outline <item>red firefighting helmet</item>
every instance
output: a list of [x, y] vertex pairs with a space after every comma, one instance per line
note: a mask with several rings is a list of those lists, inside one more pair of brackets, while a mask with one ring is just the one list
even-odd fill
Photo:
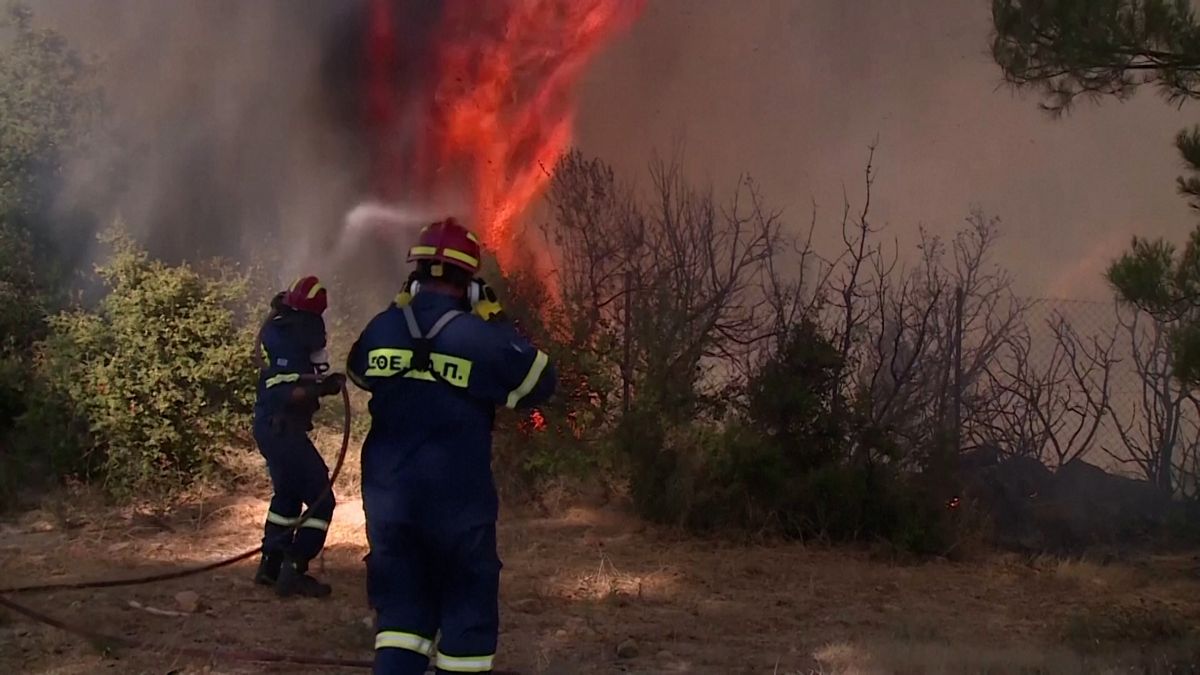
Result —
[[285, 294], [283, 303], [294, 309], [319, 314], [323, 314], [327, 307], [327, 292], [316, 276], [306, 276], [297, 280]]
[[410, 248], [408, 261], [430, 260], [456, 266], [474, 275], [479, 269], [481, 252], [478, 237], [468, 230], [451, 217], [428, 225], [421, 232], [416, 244]]

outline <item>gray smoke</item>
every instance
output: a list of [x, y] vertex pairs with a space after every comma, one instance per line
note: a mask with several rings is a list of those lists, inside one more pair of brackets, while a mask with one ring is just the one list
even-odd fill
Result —
[[[345, 237], [348, 214], [367, 197], [366, 140], [357, 128], [356, 83], [364, 4], [363, 0], [255, 0], [43, 0], [34, 6], [36, 20], [63, 32], [71, 43], [96, 60], [108, 103], [107, 126], [90, 154], [71, 161], [63, 207], [93, 212], [102, 222], [118, 217], [158, 255], [172, 260], [214, 256], [271, 261], [281, 283], [301, 273], [329, 274], [349, 261], [355, 271], [395, 288], [395, 256], [378, 244], [404, 239], [412, 228], [402, 228], [383, 238]], [[360, 236], [364, 227], [392, 227], [396, 215], [364, 220], [361, 209], [353, 220]]]

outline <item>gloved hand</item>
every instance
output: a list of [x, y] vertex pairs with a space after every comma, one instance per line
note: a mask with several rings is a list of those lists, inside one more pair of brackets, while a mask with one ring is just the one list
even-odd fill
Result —
[[332, 373], [321, 379], [318, 384], [318, 391], [319, 395], [324, 396], [334, 395], [340, 393], [345, 386], [346, 376], [341, 373]]
[[498, 320], [503, 321], [506, 317], [495, 291], [481, 278], [472, 279], [472, 295], [478, 299], [472, 307], [472, 312], [486, 321]]

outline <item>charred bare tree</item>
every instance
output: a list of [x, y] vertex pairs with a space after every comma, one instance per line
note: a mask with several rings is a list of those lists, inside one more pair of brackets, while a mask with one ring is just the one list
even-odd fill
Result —
[[1012, 336], [999, 356], [984, 371], [983, 389], [991, 394], [979, 402], [975, 433], [980, 441], [992, 443], [1008, 456], [1021, 455], [1035, 458], [1050, 468], [1057, 468], [1091, 451], [1110, 410], [1112, 371], [1118, 360], [1113, 355], [1116, 336], [1083, 338], [1060, 313], [1046, 322], [1053, 336], [1053, 351], [1042, 363], [1038, 362], [1031, 336], [1025, 333]]
[[[869, 427], [910, 450], [944, 447], [958, 434], [948, 426], [956, 395], [961, 397], [964, 426], [971, 427], [975, 418], [986, 412], [982, 373], [998, 358], [1001, 346], [1024, 331], [1023, 314], [1027, 305], [1012, 293], [1010, 276], [989, 263], [998, 223], [975, 211], [967, 219], [968, 226], [948, 244], [923, 232], [918, 262], [910, 268], [899, 268], [895, 254], [887, 255], [880, 246], [862, 245], [858, 239], [847, 239], [847, 251], [840, 261], [846, 271], [835, 293], [842, 348], [855, 369], [845, 385], [846, 395]], [[858, 225], [862, 237], [871, 234], [865, 215]], [[955, 370], [961, 358], [961, 375]], [[960, 318], [963, 333], [957, 333]]]
[[829, 281], [835, 267], [817, 253], [813, 245], [813, 237], [817, 222], [817, 209], [814, 203], [808, 230], [804, 236], [792, 239], [781, 234], [778, 247], [781, 254], [769, 256], [765, 262], [761, 283], [762, 292], [765, 298], [772, 323], [771, 333], [775, 340], [764, 352], [754, 356], [761, 357], [769, 355], [769, 350], [782, 349], [791, 328], [817, 316], [828, 299]]
[[[743, 176], [726, 205], [721, 206], [710, 190], [697, 190], [682, 176], [679, 158], [653, 161], [650, 167], [650, 199], [644, 205], [637, 200], [632, 189], [619, 185], [610, 167], [574, 151], [560, 162], [548, 197], [556, 218], [545, 228], [549, 240], [559, 249], [562, 261], [561, 289], [575, 343], [598, 357], [606, 369], [635, 380], [632, 396], [651, 396], [668, 409], [686, 413], [700, 398], [700, 388], [716, 393], [738, 376], [747, 356], [773, 335], [772, 307], [764, 287], [782, 238], [780, 214], [767, 208], [754, 181]], [[779, 287], [781, 295], [792, 291]]]
[[646, 212], [646, 238], [639, 264], [632, 270], [638, 276], [634, 301], [635, 333], [646, 383], [656, 383], [668, 409], [689, 410], [698, 389], [734, 381], [746, 354], [771, 337], [769, 306], [759, 283], [766, 266], [778, 249], [781, 223], [778, 213], [766, 209], [755, 182], [742, 177], [725, 208], [718, 207], [711, 191], [698, 191], [687, 184], [680, 173], [679, 162], [655, 161], [650, 171], [655, 203]]
[[[874, 159], [876, 147], [873, 143], [869, 148], [868, 160], [864, 172], [864, 191], [863, 204], [856, 217], [851, 217], [852, 209], [849, 198], [844, 197], [841, 224], [843, 249], [832, 265], [838, 280], [831, 283], [829, 312], [834, 313], [834, 337], [840, 353], [844, 380], [857, 368], [859, 355], [855, 348], [867, 335], [867, 325], [872, 315], [871, 303], [881, 296], [880, 285], [885, 285], [897, 261], [894, 252], [889, 262], [883, 262], [886, 255], [881, 245], [874, 240], [882, 230], [873, 226], [870, 218], [874, 180]], [[848, 388], [842, 385], [835, 394], [834, 406], [835, 414], [842, 415], [845, 411]]]
[[1175, 470], [1195, 461], [1194, 456], [1199, 439], [1194, 435], [1195, 425], [1187, 416], [1188, 411], [1197, 409], [1196, 397], [1173, 376], [1174, 358], [1168, 327], [1141, 310], [1118, 310], [1118, 319], [1121, 331], [1128, 340], [1130, 357], [1139, 381], [1139, 397], [1131, 411], [1112, 409], [1110, 416], [1121, 442], [1121, 448], [1103, 448], [1115, 462], [1133, 466], [1149, 481], [1164, 492], [1172, 493], [1181, 483]]

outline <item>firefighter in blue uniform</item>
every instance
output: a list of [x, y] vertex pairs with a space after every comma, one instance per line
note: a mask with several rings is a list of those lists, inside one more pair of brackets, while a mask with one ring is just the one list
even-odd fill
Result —
[[[261, 358], [254, 423], [254, 438], [267, 463], [274, 491], [266, 517], [261, 560], [254, 580], [261, 585], [273, 585], [278, 596], [326, 597], [332, 589], [307, 574], [308, 564], [322, 550], [335, 505], [326, 464], [308, 436], [320, 397], [340, 393], [346, 378], [340, 373], [329, 374], [325, 327], [322, 315], [327, 306], [327, 293], [316, 277], [306, 276], [295, 282], [289, 290], [274, 297], [271, 312], [260, 333]], [[304, 505], [311, 509], [310, 517], [296, 525]]]
[[520, 409], [542, 402], [553, 393], [557, 376], [545, 353], [538, 350], [504, 318], [493, 291], [477, 277], [481, 249], [475, 236], [450, 218], [425, 227], [408, 257], [417, 266], [405, 289], [391, 306], [371, 320], [350, 352], [347, 373], [354, 383], [370, 392], [371, 427], [362, 449], [362, 488], [370, 552], [367, 558], [368, 596], [377, 617], [375, 673], [391, 675], [422, 674], [435, 654], [437, 673], [490, 673], [497, 645], [500, 560], [496, 540], [498, 501], [491, 469], [492, 428], [497, 405]]

